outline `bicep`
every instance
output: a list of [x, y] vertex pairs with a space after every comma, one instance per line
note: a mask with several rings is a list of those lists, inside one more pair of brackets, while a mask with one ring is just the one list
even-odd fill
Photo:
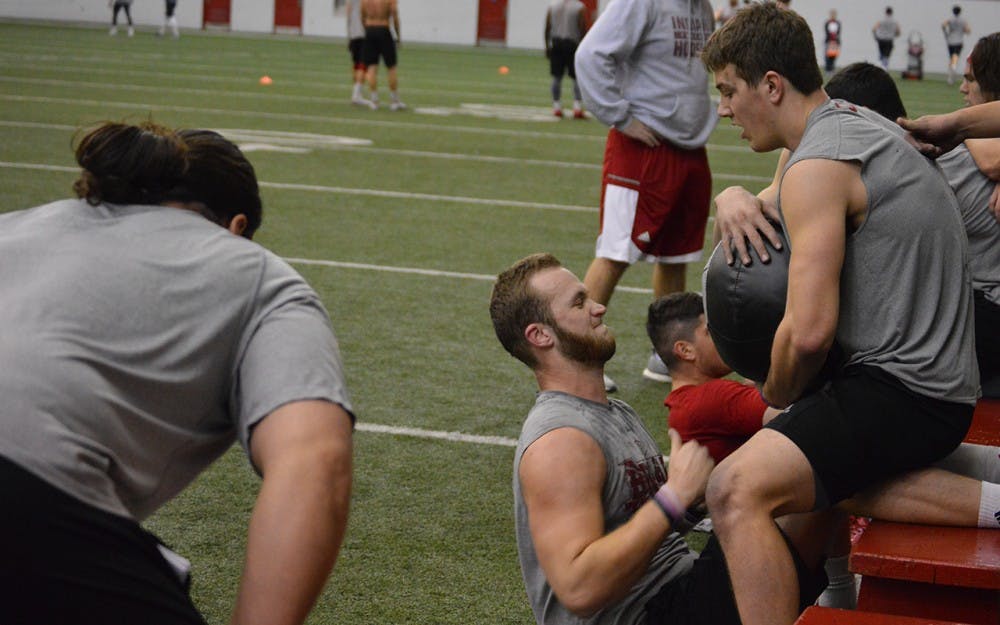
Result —
[[606, 466], [602, 450], [590, 436], [574, 428], [560, 428], [543, 435], [526, 450], [519, 465], [518, 477], [527, 510], [532, 540], [541, 566], [548, 580], [558, 594], [563, 582], [569, 575], [573, 561], [590, 545], [604, 535], [604, 517], [601, 496], [604, 484]]
[[995, 181], [1000, 180], [1000, 139], [971, 139], [964, 142], [977, 166], [984, 175]]
[[308, 400], [292, 402], [279, 407], [259, 422], [253, 429], [250, 447], [251, 458], [264, 477], [277, 467], [296, 462], [311, 463], [313, 458], [321, 458], [334, 465], [344, 467], [348, 475], [350, 471], [353, 422], [349, 414], [342, 406], [328, 401]]

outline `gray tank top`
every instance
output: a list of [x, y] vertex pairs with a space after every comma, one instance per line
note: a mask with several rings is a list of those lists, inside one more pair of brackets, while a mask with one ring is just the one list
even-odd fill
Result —
[[969, 242], [969, 258], [973, 288], [984, 293], [987, 299], [1000, 305], [1000, 225], [991, 213], [988, 203], [995, 184], [980, 171], [965, 145], [961, 145], [938, 158], [937, 162], [957, 197]]
[[581, 0], [557, 0], [549, 6], [551, 25], [551, 39], [567, 39], [580, 42], [582, 35], [579, 24], [579, 15], [585, 8]]
[[[939, 169], [905, 142], [900, 128], [873, 112], [840, 100], [830, 100], [811, 112], [799, 147], [794, 151], [785, 170], [808, 158], [859, 162], [869, 204], [865, 221], [856, 231], [848, 233], [841, 277], [840, 311], [836, 338], [850, 365], [863, 364], [881, 368], [918, 394], [956, 403], [974, 404], [978, 396], [979, 378], [973, 345], [974, 335], [968, 245], [957, 201]], [[794, 241], [790, 241], [790, 250], [794, 255]]]
[[612, 399], [605, 405], [560, 392], [546, 391], [540, 393], [523, 426], [514, 461], [513, 484], [517, 543], [523, 579], [536, 622], [547, 625], [613, 624], [630, 625], [644, 622], [646, 603], [662, 586], [689, 571], [696, 556], [677, 533], [670, 534], [653, 557], [647, 572], [636, 584], [627, 597], [586, 619], [577, 617], [560, 604], [546, 580], [537, 558], [529, 529], [527, 514], [518, 478], [520, 461], [526, 449], [543, 435], [558, 428], [571, 427], [581, 430], [596, 441], [604, 453], [607, 471], [602, 497], [606, 532], [610, 532], [630, 519], [636, 510], [646, 502], [666, 479], [661, 451], [634, 411], [624, 402]]
[[880, 41], [893, 40], [897, 35], [899, 27], [895, 19], [887, 17], [878, 22], [875, 28], [875, 38]]
[[967, 24], [964, 19], [957, 17], [953, 17], [947, 21], [944, 28], [946, 40], [946, 44], [950, 46], [958, 45], [962, 45], [964, 40], [965, 31]]

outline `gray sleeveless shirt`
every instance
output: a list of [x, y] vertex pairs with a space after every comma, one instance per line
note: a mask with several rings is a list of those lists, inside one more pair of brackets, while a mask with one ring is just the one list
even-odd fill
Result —
[[[899, 127], [868, 110], [840, 100], [830, 100], [811, 112], [801, 142], [789, 160], [786, 169], [807, 158], [858, 162], [869, 201], [865, 221], [855, 232], [848, 232], [840, 288], [840, 308], [836, 339], [846, 355], [848, 365], [863, 364], [881, 368], [918, 394], [956, 403], [974, 404], [978, 396], [979, 378], [973, 345], [974, 333], [968, 246], [957, 201], [939, 169], [906, 142]], [[794, 255], [794, 241], [790, 241], [790, 251]]]
[[585, 10], [584, 4], [579, 0], [556, 0], [549, 5], [549, 12], [551, 27], [551, 39], [566, 39], [579, 42], [583, 34], [580, 29], [579, 20], [580, 13]]
[[1000, 305], [1000, 226], [990, 210], [988, 202], [996, 184], [981, 172], [964, 144], [938, 158], [937, 162], [957, 197], [969, 242], [969, 256], [973, 288], [982, 292], [989, 301]]
[[583, 431], [597, 442], [604, 454], [607, 470], [602, 496], [606, 534], [630, 519], [636, 510], [646, 502], [666, 479], [661, 451], [634, 411], [624, 402], [612, 399], [605, 405], [560, 392], [546, 391], [540, 393], [523, 426], [514, 461], [513, 485], [515, 506], [516, 533], [521, 570], [529, 600], [537, 623], [549, 625], [605, 624], [630, 625], [643, 622], [646, 603], [662, 586], [690, 570], [695, 557], [678, 533], [670, 534], [653, 557], [648, 570], [624, 599], [585, 619], [576, 616], [561, 605], [547, 582], [538, 561], [529, 529], [528, 516], [518, 478], [521, 459], [526, 449], [544, 434], [558, 428], [571, 427]]

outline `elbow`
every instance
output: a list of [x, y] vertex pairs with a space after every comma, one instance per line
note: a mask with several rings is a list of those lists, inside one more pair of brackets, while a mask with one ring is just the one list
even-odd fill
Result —
[[561, 595], [557, 595], [561, 604], [568, 610], [576, 616], [580, 618], [589, 618], [605, 607], [604, 603], [596, 597], [595, 593], [584, 591], [584, 588], [579, 590], [567, 593]]
[[808, 359], [812, 357], [824, 357], [832, 347], [835, 339], [835, 328], [826, 328], [821, 326], [806, 329], [800, 332], [795, 332], [791, 338], [791, 344], [793, 351], [801, 357]]

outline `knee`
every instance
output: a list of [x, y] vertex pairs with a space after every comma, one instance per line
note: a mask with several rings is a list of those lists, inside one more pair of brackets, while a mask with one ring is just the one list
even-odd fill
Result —
[[766, 505], [757, 485], [741, 464], [732, 462], [724, 462], [712, 472], [706, 489], [706, 501], [715, 529], [724, 534], [729, 528], [735, 527], [751, 513], [766, 511]]

